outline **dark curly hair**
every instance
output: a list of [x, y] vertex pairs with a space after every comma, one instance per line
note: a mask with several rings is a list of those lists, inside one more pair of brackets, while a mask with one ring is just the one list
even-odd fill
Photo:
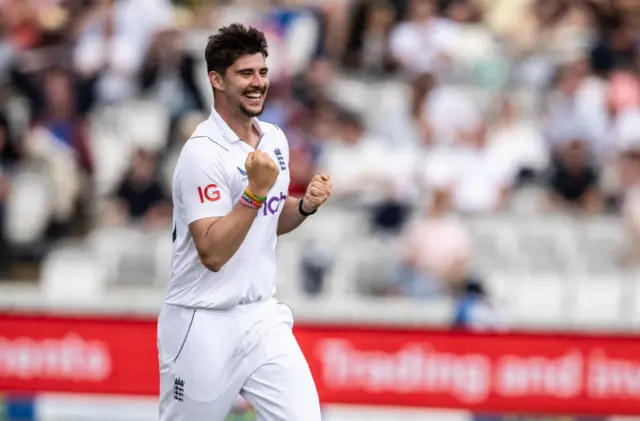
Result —
[[252, 27], [246, 27], [240, 23], [235, 23], [228, 26], [220, 28], [216, 34], [210, 36], [205, 50], [205, 56], [208, 72], [214, 71], [224, 76], [227, 69], [241, 56], [261, 53], [265, 58], [268, 57], [268, 51], [267, 42], [263, 32]]

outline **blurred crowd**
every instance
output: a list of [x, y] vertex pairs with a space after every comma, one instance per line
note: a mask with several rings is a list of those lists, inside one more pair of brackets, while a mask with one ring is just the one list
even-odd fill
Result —
[[[631, 267], [640, 261], [640, 4], [631, 0], [276, 0], [265, 1], [71, 0], [0, 0], [0, 256], [0, 274], [14, 278], [21, 261], [37, 262], [62, 240], [86, 236], [94, 227], [133, 224], [153, 230], [171, 225], [170, 176], [179, 148], [212, 105], [202, 50], [208, 34], [235, 20], [261, 28], [269, 38], [271, 87], [263, 119], [284, 128], [291, 147], [291, 195], [301, 195], [313, 174], [323, 170], [334, 178], [333, 207], [366, 210], [370, 235], [397, 241], [399, 257], [387, 284], [373, 293], [427, 298], [448, 293], [462, 297], [459, 318], [464, 320], [470, 304], [483, 299], [482, 275], [471, 270], [472, 238], [461, 217], [509, 212], [521, 191], [536, 191], [535, 200], [525, 203], [529, 210], [540, 214], [609, 215], [625, 223], [632, 238], [617, 263]], [[319, 272], [312, 258], [305, 271], [311, 280]], [[314, 293], [322, 282], [307, 282], [308, 293]], [[45, 182], [33, 183], [35, 173]]]

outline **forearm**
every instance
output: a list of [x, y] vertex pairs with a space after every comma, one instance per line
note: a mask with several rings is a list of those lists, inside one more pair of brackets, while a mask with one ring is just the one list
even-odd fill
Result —
[[200, 257], [204, 265], [212, 271], [217, 272], [230, 260], [240, 247], [248, 233], [259, 210], [250, 208], [238, 202], [229, 214], [216, 220], [209, 225], [202, 239], [202, 246], [198, 248], [200, 251]]
[[301, 214], [298, 209], [300, 199], [288, 196], [285, 202], [281, 214], [278, 221], [277, 235], [287, 234], [297, 228], [306, 218], [306, 217]]

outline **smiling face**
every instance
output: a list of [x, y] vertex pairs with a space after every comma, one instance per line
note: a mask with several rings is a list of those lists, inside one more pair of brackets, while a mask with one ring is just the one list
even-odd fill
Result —
[[240, 56], [222, 75], [211, 71], [209, 75], [212, 86], [219, 92], [223, 94], [232, 109], [236, 109], [248, 117], [255, 117], [262, 114], [269, 85], [268, 70], [265, 57], [260, 53], [255, 54]]

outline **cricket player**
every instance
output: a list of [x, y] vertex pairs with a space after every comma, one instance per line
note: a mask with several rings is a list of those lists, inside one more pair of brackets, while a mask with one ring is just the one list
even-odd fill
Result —
[[293, 317], [290, 308], [273, 298], [276, 288], [276, 245], [278, 236], [292, 231], [323, 204], [332, 193], [328, 175], [315, 175], [302, 199], [289, 197], [289, 150], [286, 136], [277, 126], [256, 119], [263, 111], [268, 88], [267, 45], [263, 32], [233, 23], [209, 38], [205, 53], [209, 79], [213, 89], [214, 103], [210, 117], [199, 125], [182, 149], [173, 177], [174, 214], [172, 273], [158, 323], [158, 347], [160, 370], [160, 421], [224, 421], [239, 393], [251, 403], [260, 421], [321, 421], [318, 395], [307, 363], [292, 333]]

